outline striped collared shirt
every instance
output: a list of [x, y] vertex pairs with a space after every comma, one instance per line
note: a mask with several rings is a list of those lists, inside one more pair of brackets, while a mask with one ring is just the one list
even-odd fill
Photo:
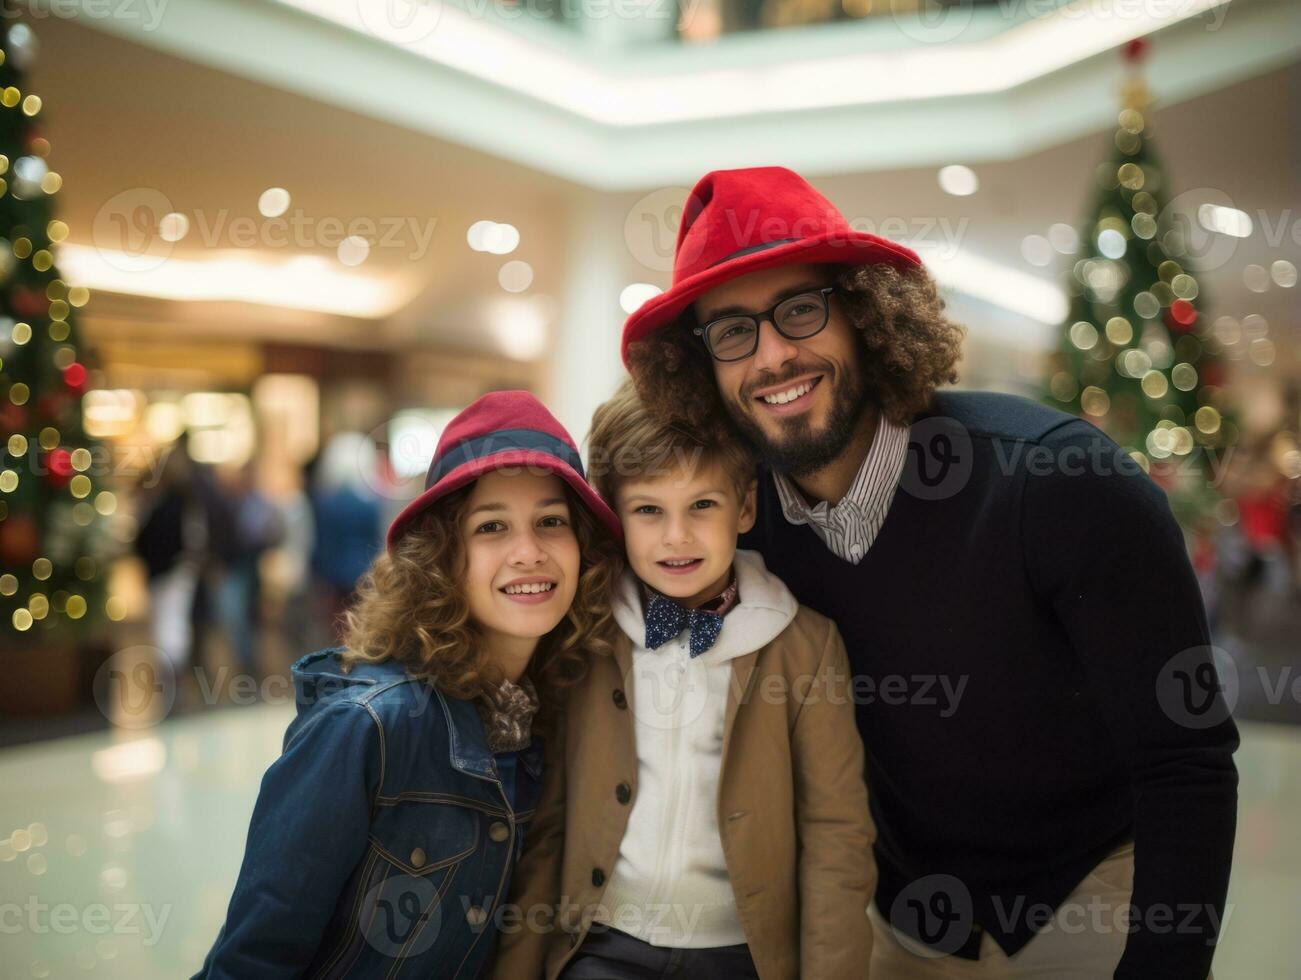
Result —
[[902, 473], [909, 439], [909, 427], [896, 425], [882, 416], [871, 446], [847, 494], [834, 507], [822, 500], [810, 509], [799, 490], [785, 475], [774, 472], [774, 480], [786, 520], [792, 524], [809, 524], [830, 550], [843, 560], [857, 565], [871, 546], [887, 514]]

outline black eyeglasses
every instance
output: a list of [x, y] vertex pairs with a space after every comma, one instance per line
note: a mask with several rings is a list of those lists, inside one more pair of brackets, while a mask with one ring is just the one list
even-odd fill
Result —
[[829, 296], [838, 288], [833, 285], [787, 297], [768, 310], [760, 313], [726, 315], [693, 328], [693, 333], [701, 338], [713, 359], [724, 362], [738, 361], [752, 356], [757, 351], [761, 323], [767, 319], [780, 335], [790, 340], [802, 340], [813, 336], [825, 328], [829, 320]]

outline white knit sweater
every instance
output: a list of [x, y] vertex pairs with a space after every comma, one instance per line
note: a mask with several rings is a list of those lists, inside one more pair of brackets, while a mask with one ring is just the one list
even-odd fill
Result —
[[638, 763], [638, 787], [619, 855], [609, 879], [597, 919], [656, 946], [685, 948], [705, 948], [744, 943], [719, 832], [718, 794], [725, 715], [733, 659], [763, 647], [777, 637], [794, 619], [799, 605], [782, 582], [768, 572], [758, 552], [737, 551], [735, 561], [740, 603], [727, 614], [719, 638], [710, 650], [693, 660], [689, 655], [687, 632], [654, 651], [646, 649], [641, 583], [628, 571], [613, 609], [617, 622], [632, 641], [632, 670], [626, 686], [631, 695]]

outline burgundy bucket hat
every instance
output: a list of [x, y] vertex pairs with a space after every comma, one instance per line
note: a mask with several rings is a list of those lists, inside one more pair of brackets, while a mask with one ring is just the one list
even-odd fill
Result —
[[501, 391], [482, 396], [454, 418], [442, 433], [425, 480], [425, 490], [407, 505], [393, 521], [386, 535], [387, 548], [392, 549], [412, 520], [440, 498], [474, 481], [486, 472], [511, 467], [525, 467], [549, 471], [566, 482], [595, 517], [620, 541], [623, 534], [617, 516], [586, 480], [581, 457], [571, 436], [533, 394], [522, 391]]

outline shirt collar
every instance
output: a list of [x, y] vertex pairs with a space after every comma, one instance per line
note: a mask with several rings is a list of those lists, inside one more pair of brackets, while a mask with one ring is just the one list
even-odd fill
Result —
[[[700, 610], [714, 613], [720, 616], [724, 616], [740, 602], [739, 585], [735, 567], [732, 568], [730, 584], [721, 593], [698, 606]], [[642, 581], [642, 588], [643, 608], [647, 607], [652, 596], [661, 594]]]
[[822, 500], [810, 507], [793, 481], [783, 473], [772, 471], [785, 519], [792, 524], [812, 523], [824, 527], [850, 518], [865, 520], [889, 504], [901, 475], [908, 444], [909, 426], [896, 425], [882, 414], [871, 445], [846, 495], [834, 506]]

